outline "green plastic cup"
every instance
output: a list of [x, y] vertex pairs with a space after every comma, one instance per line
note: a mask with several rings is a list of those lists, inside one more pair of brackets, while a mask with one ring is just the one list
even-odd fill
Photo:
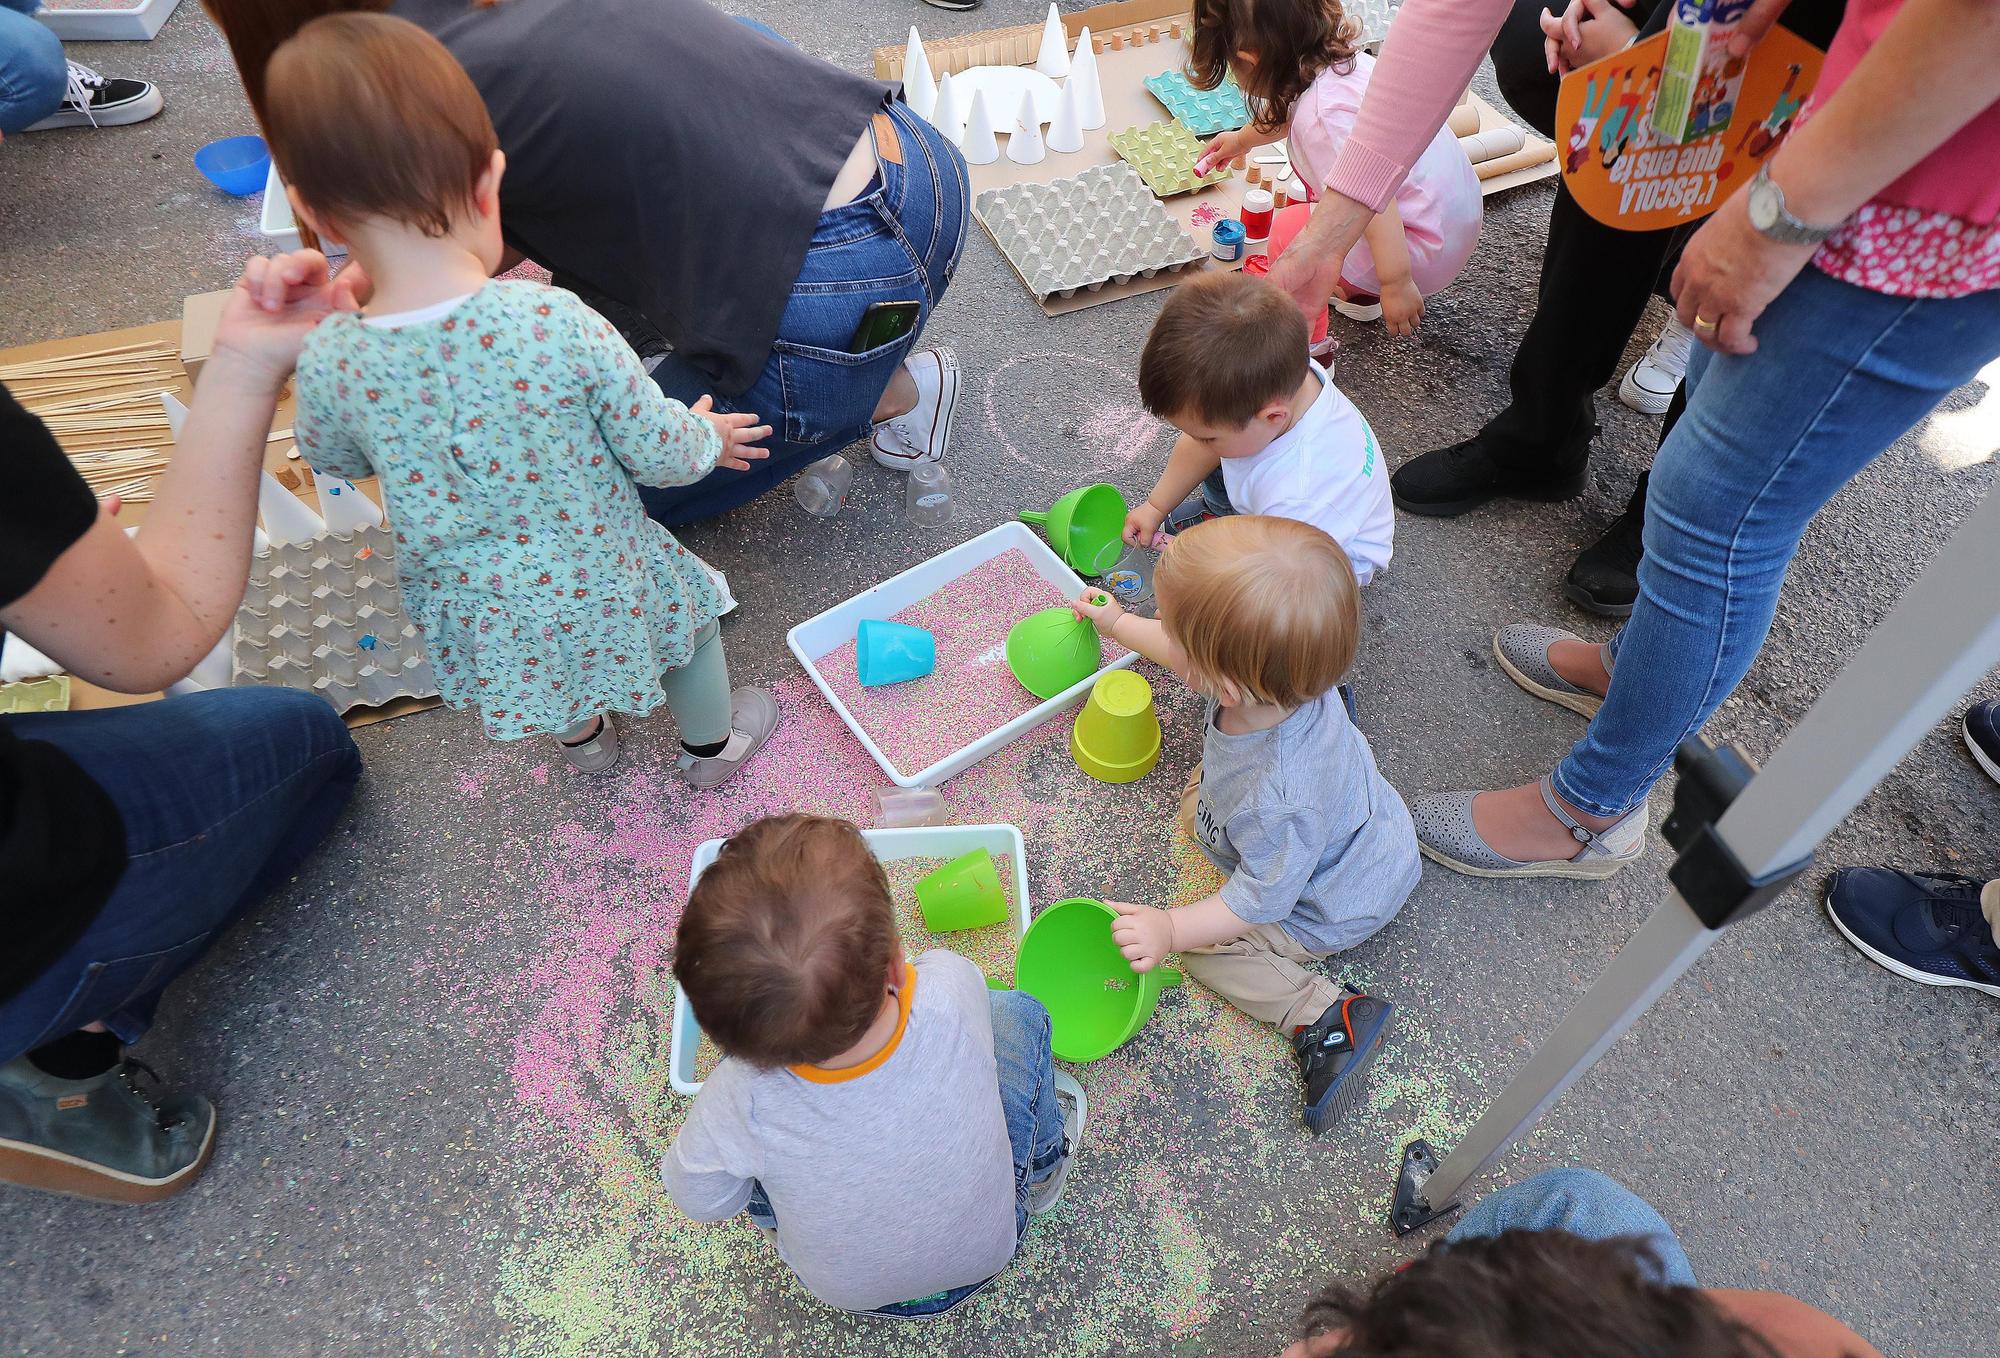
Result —
[[1102, 662], [1101, 644], [1092, 622], [1078, 619], [1068, 606], [1060, 606], [1033, 613], [1010, 628], [1005, 645], [1006, 660], [1017, 680], [1037, 698], [1048, 700], [1090, 677]]
[[1156, 767], [1163, 739], [1150, 685], [1144, 677], [1127, 670], [1111, 670], [1098, 678], [1072, 726], [1071, 754], [1082, 771], [1103, 782], [1117, 784], [1139, 780]]
[[1037, 998], [1050, 1013], [1054, 1056], [1073, 1063], [1091, 1062], [1109, 1055], [1138, 1033], [1152, 1015], [1162, 990], [1182, 984], [1178, 970], [1160, 966], [1142, 974], [1134, 972], [1111, 936], [1115, 911], [1095, 899], [1075, 898], [1051, 904], [1036, 917], [1022, 939], [1016, 961], [1016, 988]]
[[1101, 483], [1071, 491], [1056, 501], [1046, 513], [1023, 511], [1018, 515], [1023, 522], [1043, 526], [1051, 544], [1067, 565], [1085, 575], [1097, 576], [1114, 566], [1124, 552], [1122, 534], [1128, 505], [1114, 485]]
[[926, 925], [933, 933], [979, 928], [1001, 922], [1007, 915], [1007, 902], [997, 870], [987, 849], [977, 849], [958, 857], [919, 879], [913, 887]]

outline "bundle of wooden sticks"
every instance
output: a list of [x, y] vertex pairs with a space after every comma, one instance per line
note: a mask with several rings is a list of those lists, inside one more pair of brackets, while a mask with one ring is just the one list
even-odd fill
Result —
[[45, 423], [99, 499], [115, 495], [132, 502], [150, 500], [155, 477], [164, 469], [173, 439], [160, 395], [177, 393], [183, 376], [174, 345], [155, 341], [0, 366], [0, 380], [22, 405]]

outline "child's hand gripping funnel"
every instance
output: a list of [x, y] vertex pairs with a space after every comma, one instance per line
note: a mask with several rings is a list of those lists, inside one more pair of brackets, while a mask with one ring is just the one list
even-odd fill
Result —
[[932, 634], [922, 628], [887, 620], [864, 620], [858, 624], [856, 653], [858, 680], [864, 686], [878, 686], [908, 681], [930, 674], [935, 667], [935, 642]]
[[1022, 522], [1043, 526], [1052, 547], [1072, 569], [1089, 576], [1098, 576], [1115, 564], [1125, 550], [1121, 535], [1128, 509], [1121, 493], [1112, 485], [1101, 483], [1070, 492], [1056, 501], [1046, 513], [1023, 511], [1018, 516]]
[[1129, 670], [1115, 670], [1100, 676], [1076, 719], [1072, 732], [1071, 753], [1079, 768], [1100, 781], [1116, 784], [1136, 781], [1154, 769], [1161, 751], [1161, 730], [1149, 682]]
[[1068, 1062], [1091, 1062], [1108, 1055], [1138, 1033], [1151, 1016], [1162, 990], [1181, 984], [1181, 974], [1170, 967], [1157, 967], [1143, 974], [1134, 972], [1111, 936], [1115, 911], [1097, 900], [1080, 898], [1053, 903], [1035, 918], [1020, 944], [1015, 967], [1016, 988], [1037, 998], [1050, 1013], [1054, 1055]]
[[1007, 900], [989, 851], [979, 848], [950, 861], [917, 881], [913, 888], [926, 925], [933, 933], [979, 928], [1001, 922], [1007, 915]]
[[1060, 606], [1039, 611], [1012, 626], [1005, 642], [1006, 660], [1017, 680], [1034, 696], [1047, 701], [1086, 679], [1101, 666], [1101, 648], [1095, 628], [1089, 621], [1079, 620], [1068, 606]]

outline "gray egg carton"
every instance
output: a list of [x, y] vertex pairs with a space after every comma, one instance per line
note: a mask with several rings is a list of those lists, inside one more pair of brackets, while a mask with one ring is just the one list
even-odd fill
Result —
[[979, 195], [975, 203], [980, 220], [1031, 292], [1042, 301], [1186, 268], [1207, 259], [1209, 251], [1167, 213], [1132, 166], [1120, 162], [1045, 184], [1027, 184], [991, 189]]
[[438, 692], [421, 633], [405, 612], [396, 574], [394, 536], [386, 527], [369, 527], [345, 536], [329, 535], [304, 543], [275, 547], [253, 557], [248, 588], [236, 619], [232, 679], [235, 685], [276, 685], [318, 692], [341, 714], [355, 706], [378, 706], [400, 697], [430, 697]]

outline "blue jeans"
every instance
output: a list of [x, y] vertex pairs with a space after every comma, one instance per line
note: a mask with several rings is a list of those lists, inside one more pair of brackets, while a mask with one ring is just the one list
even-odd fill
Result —
[[1687, 372], [1688, 409], [1658, 452], [1648, 492], [1637, 605], [1609, 652], [1616, 662], [1606, 703], [1553, 774], [1556, 791], [1571, 805], [1591, 815], [1618, 816], [1638, 805], [1670, 767], [1674, 751], [1732, 692], [1756, 657], [1770, 628], [1784, 575], [1810, 519], [1844, 484], [2000, 351], [2000, 290], [1950, 300], [1912, 300], [1878, 294], [1838, 281], [1808, 266], [1756, 322], [1757, 352], [1747, 356], [1717, 355], [1699, 345]]
[[[713, 395], [717, 411], [752, 411], [773, 427], [768, 458], [743, 471], [720, 468], [691, 486], [639, 489], [650, 515], [668, 526], [709, 518], [753, 500], [815, 460], [868, 434], [882, 393], [911, 350], [958, 264], [968, 226], [968, 179], [962, 154], [898, 99], [887, 108], [899, 142], [900, 165], [878, 144], [878, 176], [858, 199], [822, 213], [765, 365], [756, 381], [739, 396]], [[847, 348], [871, 303], [914, 300], [921, 309], [910, 334], [855, 355]], [[712, 392], [713, 377], [704, 370], [671, 354], [652, 373], [664, 394], [689, 404]]]
[[291, 874], [338, 817], [361, 773], [360, 756], [343, 722], [319, 696], [289, 689], [244, 688], [208, 691], [125, 708], [7, 717], [13, 734], [57, 746], [102, 788], [118, 808], [126, 833], [128, 865], [105, 905], [78, 941], [34, 982], [0, 1008], [0, 1063], [99, 1020], [128, 1045], [147, 1032], [164, 987], [202, 955], [220, 932]]
[[[1015, 1170], [1017, 1241], [1026, 1234], [1030, 1189], [1053, 1173], [1065, 1154], [1064, 1119], [1055, 1092], [1050, 1020], [1045, 1007], [1035, 998], [1019, 991], [993, 991], [989, 996], [1002, 1107], [1012, 1149]], [[941, 1315], [991, 1284], [993, 1278], [930, 1296], [885, 1307], [865, 1314], [887, 1318], [914, 1319]], [[754, 1186], [746, 1211], [755, 1225], [774, 1230], [778, 1220], [761, 1185]]]
[[0, 0], [0, 134], [18, 133], [58, 110], [67, 84], [67, 70], [61, 42], [51, 30], [31, 17], [41, 0]]
[[1519, 1184], [1492, 1193], [1474, 1205], [1447, 1235], [1447, 1242], [1495, 1236], [1509, 1230], [1561, 1230], [1588, 1240], [1642, 1236], [1651, 1245], [1660, 1263], [1659, 1282], [1692, 1288], [1696, 1283], [1692, 1267], [1669, 1226], [1653, 1207], [1608, 1176], [1590, 1169], [1568, 1168], [1546, 1171]]

